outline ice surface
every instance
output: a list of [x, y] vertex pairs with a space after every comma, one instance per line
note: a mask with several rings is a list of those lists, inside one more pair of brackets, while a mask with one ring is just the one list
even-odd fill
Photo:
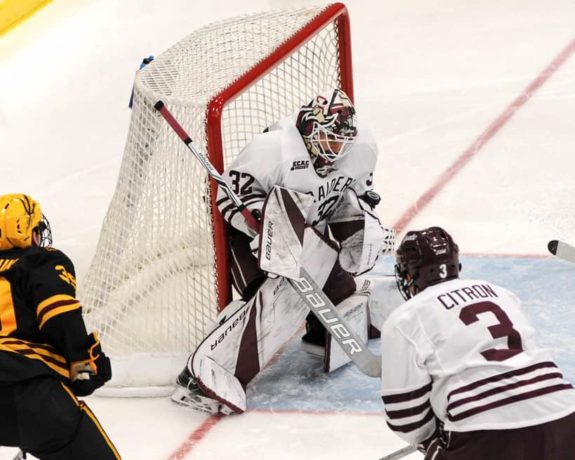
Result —
[[[571, 381], [575, 380], [573, 321], [575, 267], [546, 256], [547, 240], [556, 238], [575, 243], [575, 63], [574, 53], [575, 3], [570, 0], [435, 1], [350, 0], [356, 103], [360, 117], [372, 127], [382, 153], [374, 182], [383, 199], [379, 212], [386, 224], [404, 223], [408, 229], [440, 224], [453, 234], [465, 254], [463, 276], [485, 278], [516, 291], [524, 301], [526, 311], [540, 329], [542, 342], [555, 350], [558, 361]], [[134, 73], [143, 57], [161, 52], [198, 27], [226, 17], [278, 7], [301, 6], [307, 2], [262, 0], [193, 2], [186, 0], [55, 0], [0, 40], [0, 170], [3, 178], [0, 193], [24, 191], [39, 199], [51, 221], [57, 245], [74, 259], [80, 283], [94, 252], [100, 226], [115, 186], [130, 115], [127, 105]], [[168, 399], [87, 399], [125, 459], [377, 459], [404, 445], [387, 429], [382, 416], [377, 380], [363, 376], [351, 366], [327, 376], [320, 371], [321, 364], [299, 350], [297, 336], [249, 388], [249, 410], [245, 415], [218, 420], [174, 406]], [[471, 148], [473, 158], [449, 181], [441, 181], [442, 174]], [[406, 212], [428, 191], [430, 202], [405, 219]], [[0, 459], [12, 459], [15, 450], [0, 447]]]

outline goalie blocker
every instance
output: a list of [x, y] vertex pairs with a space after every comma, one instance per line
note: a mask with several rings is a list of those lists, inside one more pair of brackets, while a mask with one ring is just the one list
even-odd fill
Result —
[[[222, 413], [243, 413], [246, 408], [246, 386], [269, 362], [274, 355], [299, 329], [309, 312], [309, 307], [300, 297], [290, 282], [303, 269], [337, 306], [338, 312], [364, 345], [368, 338], [368, 328], [373, 324], [378, 330], [387, 315], [402, 302], [393, 277], [372, 278], [362, 277], [355, 279], [340, 266], [338, 246], [305, 224], [305, 213], [312, 197], [277, 187], [269, 196], [264, 209], [264, 219], [260, 236], [260, 265], [263, 270], [280, 276], [267, 279], [252, 298], [246, 302], [232, 302], [220, 314], [211, 331], [188, 361], [188, 369], [197, 385], [205, 395], [218, 401], [223, 407]], [[374, 216], [377, 226], [372, 222], [364, 226], [366, 246], [352, 245], [358, 253], [350, 257], [350, 251], [343, 252], [347, 264], [352, 260], [362, 270], [369, 269], [387, 244], [386, 233]], [[329, 372], [341, 367], [351, 360], [330, 334], [324, 357], [324, 369]], [[178, 391], [172, 396], [176, 402], [185, 403], [185, 395]]]

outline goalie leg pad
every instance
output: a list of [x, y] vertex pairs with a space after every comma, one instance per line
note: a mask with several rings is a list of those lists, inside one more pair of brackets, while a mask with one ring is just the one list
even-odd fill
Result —
[[246, 394], [244, 388], [236, 377], [213, 360], [207, 357], [193, 361], [193, 372], [195, 376], [195, 382], [205, 397], [195, 397], [196, 404], [208, 404], [211, 410], [214, 411], [214, 405], [211, 401], [219, 403], [214, 413], [221, 413], [226, 415], [232, 412], [240, 414], [246, 410]]
[[229, 415], [233, 411], [226, 405], [221, 404], [218, 400], [207, 396], [196, 383], [196, 379], [192, 375], [187, 365], [182, 372], [178, 376], [176, 382], [176, 388], [171, 397], [172, 401], [180, 405], [189, 407], [195, 410], [212, 414], [218, 414]]
[[[394, 276], [382, 276], [365, 275], [356, 278], [357, 289], [355, 294], [341, 302], [337, 306], [338, 310], [353, 329], [366, 343], [371, 328], [375, 328], [379, 333], [385, 321], [394, 310], [405, 302], [398, 288]], [[330, 336], [325, 349], [324, 362], [324, 368], [326, 372], [332, 372], [351, 361], [334, 339]]]
[[267, 280], [252, 299], [244, 304], [232, 304], [223, 311], [221, 320], [199, 346], [188, 362], [188, 367], [198, 386], [206, 396], [215, 399], [235, 413], [242, 413], [246, 408], [244, 388], [272, 358], [277, 351], [295, 334], [305, 318], [309, 310], [286, 280], [281, 278]]
[[188, 407], [198, 411], [208, 413], [214, 415], [218, 414], [227, 415], [231, 414], [231, 409], [227, 406], [221, 404], [218, 400], [208, 397], [201, 391], [197, 385], [193, 384], [185, 387], [177, 385], [171, 396], [171, 400], [180, 405]]
[[405, 302], [397, 286], [395, 276], [391, 275], [377, 275], [375, 276], [369, 274], [356, 278], [357, 292], [365, 294], [369, 297], [369, 312], [370, 324], [380, 332], [384, 323], [393, 312], [398, 307]]

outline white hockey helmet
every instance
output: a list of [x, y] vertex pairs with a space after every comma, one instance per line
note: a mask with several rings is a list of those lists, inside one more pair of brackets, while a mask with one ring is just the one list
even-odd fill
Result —
[[300, 109], [296, 122], [296, 126], [302, 136], [308, 150], [313, 157], [320, 157], [327, 162], [331, 163], [347, 154], [357, 135], [357, 125], [356, 112], [352, 102], [345, 92], [340, 89], [335, 89], [329, 98], [319, 95]]

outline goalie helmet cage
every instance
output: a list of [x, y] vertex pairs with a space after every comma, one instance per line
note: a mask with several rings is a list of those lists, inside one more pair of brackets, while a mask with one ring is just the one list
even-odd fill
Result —
[[222, 172], [253, 137], [275, 121], [295, 111], [314, 97], [340, 87], [353, 99], [353, 88], [349, 16], [343, 3], [320, 6], [260, 13], [233, 18], [202, 27], [174, 45], [137, 73], [134, 85], [132, 116], [116, 188], [103, 223], [95, 255], [79, 291], [89, 326], [100, 332], [104, 349], [113, 359], [114, 378], [99, 394], [152, 396], [169, 392], [187, 358], [205, 336], [220, 310], [232, 300], [226, 225], [216, 205], [217, 188], [202, 167], [153, 107], [161, 99], [218, 171]]

